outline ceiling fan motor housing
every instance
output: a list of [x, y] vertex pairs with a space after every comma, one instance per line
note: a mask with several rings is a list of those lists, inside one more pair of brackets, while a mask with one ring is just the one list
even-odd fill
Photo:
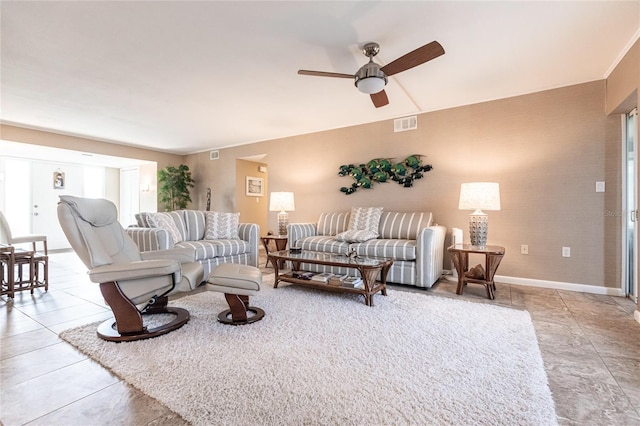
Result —
[[355, 75], [355, 85], [362, 93], [373, 94], [382, 91], [387, 83], [387, 77], [378, 64], [371, 61], [370, 62], [361, 67]]

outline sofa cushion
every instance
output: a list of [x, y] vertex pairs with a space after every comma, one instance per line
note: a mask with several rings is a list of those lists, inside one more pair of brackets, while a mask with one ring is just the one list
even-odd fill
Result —
[[377, 238], [378, 234], [377, 232], [373, 232], [368, 230], [349, 230], [339, 234], [335, 236], [335, 239], [339, 241], [345, 241], [351, 243], [360, 242], [364, 242], [373, 239]]
[[332, 236], [312, 236], [310, 237], [306, 237], [298, 240], [297, 245], [303, 249], [301, 250], [311, 251], [326, 252], [330, 253], [347, 254], [350, 244], [346, 242], [338, 241]]
[[383, 209], [382, 207], [353, 207], [351, 210], [348, 230], [365, 230], [373, 232], [378, 236], [380, 219]]
[[375, 239], [365, 242], [352, 244], [351, 248], [355, 249], [358, 256], [368, 256], [392, 258], [396, 260], [416, 260], [416, 240], [388, 239]]
[[183, 248], [187, 248], [195, 250], [195, 260], [199, 261], [200, 260], [216, 257], [217, 255], [216, 250], [216, 246], [212, 244], [212, 241], [203, 240], [199, 241], [184, 241], [176, 245], [176, 247]]
[[185, 240], [188, 241], [195, 241], [204, 239], [205, 231], [205, 211], [193, 210], [182, 210], [185, 219], [186, 227], [187, 232]]
[[222, 239], [218, 240], [183, 241], [175, 246], [177, 247], [195, 249], [195, 260], [201, 260], [247, 253], [250, 252], [250, 246], [248, 242], [238, 239]]
[[334, 236], [348, 229], [349, 217], [349, 212], [332, 212], [330, 213], [321, 213], [317, 226], [317, 235], [322, 236]]
[[432, 212], [414, 212], [410, 213], [398, 212], [384, 212], [381, 216], [379, 224], [379, 230], [380, 238], [385, 239], [416, 239], [421, 228], [431, 226], [432, 216]]
[[239, 238], [238, 232], [239, 218], [239, 213], [231, 213], [207, 212], [205, 216], [205, 232], [204, 239], [208, 240], [223, 239], [235, 239]]
[[240, 239], [221, 239], [210, 241], [216, 248], [216, 256], [221, 257], [233, 256], [235, 255], [249, 253], [250, 251], [250, 246], [248, 242]]
[[[169, 232], [173, 240], [174, 244], [176, 244], [184, 240], [184, 235], [186, 232], [186, 228], [182, 219], [182, 215], [177, 212], [164, 212], [151, 214], [147, 218], [147, 219], [152, 228], [162, 228]], [[182, 224], [183, 233], [179, 228], [176, 220]]]

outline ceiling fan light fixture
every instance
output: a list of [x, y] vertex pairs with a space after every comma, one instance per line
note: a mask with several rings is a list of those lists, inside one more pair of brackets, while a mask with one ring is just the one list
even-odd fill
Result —
[[379, 65], [371, 61], [359, 69], [355, 76], [355, 85], [361, 93], [373, 94], [381, 92], [387, 83], [387, 78], [383, 71], [381, 70]]
[[376, 108], [390, 104], [387, 95], [384, 89], [387, 83], [388, 76], [392, 76], [425, 63], [442, 55], [445, 53], [444, 48], [436, 41], [432, 41], [388, 63], [384, 67], [373, 62], [373, 58], [379, 53], [380, 47], [377, 43], [373, 42], [366, 43], [362, 48], [362, 53], [369, 58], [369, 62], [360, 68], [354, 75], [343, 73], [303, 70], [298, 70], [298, 74], [303, 75], [340, 78], [354, 78], [354, 84], [360, 92], [370, 95], [371, 100]]
[[378, 93], [383, 90], [386, 84], [386, 80], [382, 78], [378, 77], [368, 77], [366, 78], [360, 79], [356, 82], [356, 86], [360, 92], [367, 94], [373, 94]]

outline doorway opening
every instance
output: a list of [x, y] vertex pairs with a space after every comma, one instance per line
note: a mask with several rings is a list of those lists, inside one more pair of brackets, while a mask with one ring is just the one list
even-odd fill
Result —
[[[36, 146], [22, 143], [0, 140], [0, 208], [7, 218], [13, 232], [18, 235], [35, 234], [47, 235], [49, 250], [64, 250], [71, 248], [57, 221], [57, 205], [60, 195], [71, 195], [92, 198], [105, 198], [115, 203], [120, 214], [122, 205], [126, 206], [125, 226], [131, 223], [132, 211], [157, 211], [156, 170], [158, 163], [42, 146]], [[135, 177], [129, 180], [121, 178], [120, 173], [122, 169], [134, 171]], [[146, 183], [146, 189], [142, 189], [141, 181]]]
[[624, 116], [624, 127], [623, 144], [624, 162], [623, 167], [625, 188], [623, 196], [624, 201], [623, 240], [624, 249], [623, 262], [623, 288], [626, 296], [630, 298], [636, 303], [638, 302], [638, 199], [638, 162], [637, 129], [637, 108]]

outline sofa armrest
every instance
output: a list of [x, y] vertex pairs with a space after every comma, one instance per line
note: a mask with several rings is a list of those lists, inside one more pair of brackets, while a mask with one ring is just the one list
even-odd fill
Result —
[[138, 247], [141, 252], [174, 249], [174, 244], [173, 239], [167, 230], [160, 228], [151, 228], [133, 227], [134, 226], [126, 228], [127, 235], [129, 235]]
[[317, 223], [293, 223], [287, 225], [288, 245], [289, 248], [296, 246], [297, 241], [303, 238], [317, 235]]
[[417, 251], [416, 256], [416, 268], [417, 266], [416, 286], [423, 287], [430, 287], [441, 277], [443, 272], [444, 252], [444, 247], [446, 232], [446, 227], [437, 225], [423, 228], [419, 231], [416, 246]]
[[259, 230], [259, 225], [251, 223], [241, 223], [238, 230], [239, 238], [243, 240], [248, 242], [250, 247], [250, 256], [251, 258], [249, 262], [250, 266], [258, 267], [258, 252]]

